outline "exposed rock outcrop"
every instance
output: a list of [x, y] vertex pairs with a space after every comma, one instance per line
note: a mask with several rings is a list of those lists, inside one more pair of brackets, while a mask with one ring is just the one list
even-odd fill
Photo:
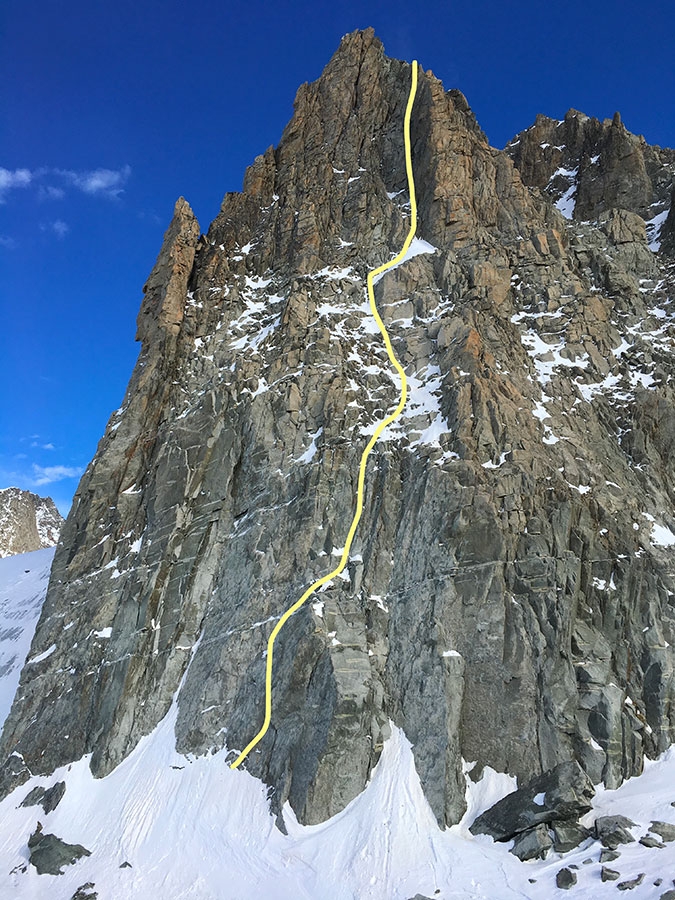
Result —
[[559, 210], [568, 218], [597, 221], [602, 214], [618, 209], [631, 211], [648, 223], [649, 238], [654, 248], [673, 254], [672, 239], [672, 195], [675, 188], [675, 150], [648, 145], [643, 137], [630, 133], [623, 124], [619, 113], [601, 122], [571, 108], [561, 121], [540, 114], [529, 129], [517, 135], [505, 148], [518, 168], [525, 184], [539, 188], [553, 198]]
[[[601, 209], [587, 192], [600, 223], [566, 220], [546, 194], [526, 186], [508, 154], [490, 147], [460, 91], [446, 91], [431, 72], [422, 72], [411, 127], [419, 210], [417, 253], [376, 284], [376, 298], [409, 379], [410, 397], [403, 417], [373, 453], [367, 472], [364, 514], [346, 573], [290, 619], [275, 647], [272, 728], [244, 765], [268, 784], [276, 813], [288, 801], [302, 822], [316, 823], [340, 811], [366, 784], [393, 720], [410, 738], [423, 788], [439, 823], [455, 823], [465, 809], [462, 758], [517, 775], [523, 783], [560, 765], [580, 765], [592, 780], [614, 787], [674, 740], [673, 455], [675, 436], [673, 269], [647, 246], [642, 209]], [[55, 557], [50, 588], [19, 689], [0, 741], [2, 791], [89, 753], [95, 775], [109, 773], [162, 718], [178, 693], [177, 746], [185, 754], [244, 748], [263, 720], [266, 639], [278, 618], [314, 579], [328, 571], [351, 521], [358, 460], [370, 433], [399, 396], [365, 301], [365, 273], [400, 249], [409, 221], [403, 149], [403, 119], [411, 66], [388, 58], [371, 30], [347, 36], [317, 83], [302, 86], [280, 145], [257, 158], [203, 237], [187, 202], [179, 200], [139, 314], [140, 355], [121, 409], [113, 416], [79, 487]], [[626, 142], [623, 125], [614, 124], [608, 141]]]
[[39, 786], [30, 791], [20, 805], [24, 807], [41, 805], [46, 814], [52, 812], [58, 805], [65, 793], [66, 787], [65, 782], [61, 781], [56, 783], [51, 787], [47, 789], [43, 787]]
[[76, 863], [80, 858], [91, 855], [91, 851], [79, 844], [68, 844], [53, 834], [43, 832], [42, 826], [39, 822], [36, 829], [28, 840], [29, 858], [30, 862], [35, 868], [39, 874], [61, 875], [64, 867]]

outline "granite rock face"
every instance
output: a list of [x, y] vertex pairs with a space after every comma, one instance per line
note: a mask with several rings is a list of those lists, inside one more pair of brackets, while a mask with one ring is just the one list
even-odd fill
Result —
[[[376, 284], [376, 298], [411, 387], [407, 409], [369, 458], [363, 516], [347, 571], [291, 618], [276, 643], [272, 727], [244, 765], [269, 785], [275, 811], [288, 801], [301, 821], [315, 824], [336, 813], [364, 788], [394, 721], [410, 739], [423, 788], [439, 823], [456, 823], [465, 808], [462, 757], [526, 780], [575, 759], [592, 779], [614, 787], [674, 741], [673, 451], [675, 443], [673, 264], [647, 246], [642, 208], [599, 207], [594, 221], [565, 220], [546, 193], [528, 185], [508, 154], [490, 147], [463, 95], [422, 70], [412, 118], [413, 161], [419, 205], [418, 252]], [[140, 355], [122, 407], [114, 414], [79, 487], [53, 566], [50, 588], [17, 695], [0, 741], [2, 793], [37, 773], [46, 773], [89, 752], [96, 776], [109, 773], [178, 701], [177, 749], [195, 754], [244, 748], [263, 722], [265, 645], [275, 622], [313, 580], [332, 568], [352, 517], [359, 457], [369, 436], [399, 395], [365, 298], [366, 272], [398, 252], [410, 221], [402, 133], [411, 66], [388, 58], [371, 30], [347, 36], [317, 82], [302, 86], [280, 143], [255, 160], [204, 236], [187, 202], [179, 200], [138, 316]]]
[[36, 550], [55, 546], [58, 542], [60, 531], [64, 521], [51, 498], [43, 498], [31, 492], [12, 487], [0, 490], [0, 557], [31, 552]]
[[672, 195], [675, 188], [675, 150], [648, 145], [643, 137], [630, 133], [623, 124], [619, 113], [601, 122], [571, 108], [562, 121], [539, 115], [529, 129], [517, 135], [505, 148], [518, 168], [525, 184], [541, 189], [556, 201], [556, 207], [568, 218], [596, 221], [602, 214], [616, 209], [629, 210], [645, 220], [651, 247], [674, 255], [675, 249], [672, 244]]

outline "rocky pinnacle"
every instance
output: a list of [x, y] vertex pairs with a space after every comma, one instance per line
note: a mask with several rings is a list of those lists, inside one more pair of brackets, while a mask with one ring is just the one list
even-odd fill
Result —
[[[646, 180], [633, 181], [642, 166], [619, 148], [631, 145], [620, 122], [601, 126], [598, 139], [617, 151], [606, 171], [607, 203], [578, 182], [580, 216], [563, 216], [550, 189], [544, 134], [522, 157], [490, 147], [463, 95], [422, 70], [410, 127], [419, 216], [415, 255], [375, 286], [376, 300], [411, 389], [404, 414], [369, 457], [362, 518], [344, 574], [293, 616], [276, 643], [272, 726], [244, 765], [268, 785], [281, 828], [286, 801], [303, 823], [323, 822], [363, 790], [394, 722], [410, 740], [423, 789], [440, 824], [455, 823], [464, 811], [463, 759], [518, 776], [523, 783], [574, 759], [592, 781], [614, 787], [674, 741], [674, 459], [673, 265], [665, 250], [649, 249], [646, 231], [657, 178], [669, 197], [669, 158], [641, 149]], [[371, 29], [346, 36], [316, 83], [301, 85], [282, 140], [252, 162], [240, 193], [229, 193], [205, 236], [186, 201], [179, 199], [138, 315], [141, 350], [122, 408], [112, 417], [80, 485], [61, 538], [30, 656], [54, 652], [26, 668], [0, 742], [2, 791], [89, 753], [96, 776], [108, 774], [177, 702], [176, 742], [180, 752], [205, 755], [226, 745], [236, 756], [264, 720], [265, 648], [274, 624], [307, 586], [333, 568], [352, 518], [358, 460], [373, 430], [398, 397], [380, 335], [373, 328], [365, 291], [366, 274], [398, 251], [410, 225], [402, 126], [409, 85], [409, 64], [388, 58]]]

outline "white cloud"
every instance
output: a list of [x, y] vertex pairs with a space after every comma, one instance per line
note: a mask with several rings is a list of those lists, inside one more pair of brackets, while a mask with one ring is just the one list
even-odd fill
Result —
[[16, 240], [9, 236], [5, 235], [0, 235], [0, 247], [4, 247], [8, 249], [12, 249], [16, 248], [17, 244]]
[[62, 199], [65, 195], [65, 190], [62, 188], [49, 185], [45, 187], [41, 185], [39, 192], [39, 197], [51, 200], [57, 200]]
[[71, 478], [77, 478], [81, 476], [83, 469], [78, 467], [71, 467], [60, 465], [43, 467], [33, 463], [33, 482], [34, 486], [41, 486]]
[[131, 167], [127, 165], [117, 170], [101, 168], [89, 171], [56, 170], [56, 173], [72, 185], [85, 193], [92, 195], [101, 195], [111, 197], [118, 197], [123, 191], [123, 187], [131, 173]]
[[[74, 170], [43, 167], [32, 171], [26, 168], [20, 168], [12, 170], [0, 167], [0, 203], [4, 203], [8, 192], [13, 189], [24, 188], [35, 185], [38, 191], [38, 196], [43, 199], [58, 200], [65, 196], [66, 192], [64, 185], [72, 187], [88, 195], [116, 198], [124, 191], [124, 187], [131, 174], [131, 166], [125, 165], [118, 169], [98, 168], [90, 170]], [[62, 183], [53, 185], [54, 180]]]
[[0, 167], [0, 203], [4, 202], [4, 196], [6, 192], [12, 189], [26, 187], [30, 184], [33, 178], [31, 171], [25, 168], [10, 170]]
[[46, 223], [42, 223], [40, 227], [42, 231], [52, 231], [58, 238], [63, 239], [69, 231], [70, 229], [67, 223], [60, 219], [59, 219]]

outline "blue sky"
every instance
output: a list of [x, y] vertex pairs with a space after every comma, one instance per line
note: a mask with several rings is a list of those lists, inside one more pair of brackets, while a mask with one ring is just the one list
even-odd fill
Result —
[[570, 106], [604, 119], [619, 109], [628, 128], [663, 146], [675, 146], [675, 64], [669, 41], [675, 30], [675, 4], [668, 2], [517, 2], [372, 2], [202, 2], [194, 4], [172, 0], [35, 0], [4, 0], [0, 14], [0, 303], [3, 326], [0, 338], [0, 488], [13, 484], [52, 496], [66, 512], [80, 474], [91, 458], [111, 412], [119, 406], [138, 351], [133, 336], [142, 287], [156, 257], [177, 196], [187, 197], [205, 232], [226, 190], [240, 190], [245, 166], [281, 136], [299, 83], [317, 78], [345, 32], [372, 25], [391, 56], [409, 60], [415, 57], [450, 87], [462, 89], [493, 146], [501, 147], [540, 112], [560, 118]]

